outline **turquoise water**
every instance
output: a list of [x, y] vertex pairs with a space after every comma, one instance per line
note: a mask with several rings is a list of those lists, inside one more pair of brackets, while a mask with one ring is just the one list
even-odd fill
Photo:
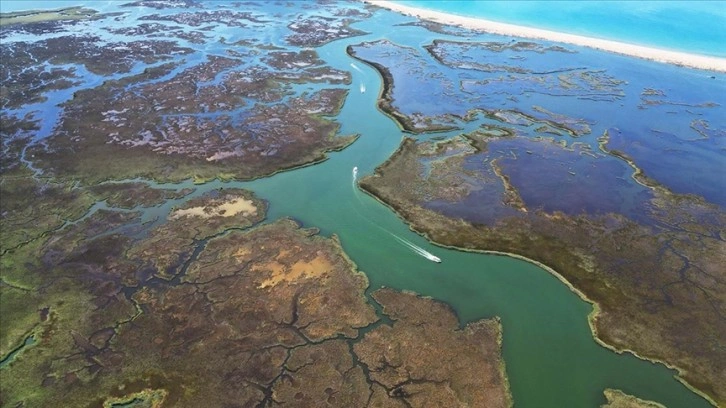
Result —
[[636, 44], [713, 56], [726, 57], [726, 2], [722, 1], [460, 1], [411, 0], [401, 2], [407, 5], [471, 17], [475, 17], [514, 24]]

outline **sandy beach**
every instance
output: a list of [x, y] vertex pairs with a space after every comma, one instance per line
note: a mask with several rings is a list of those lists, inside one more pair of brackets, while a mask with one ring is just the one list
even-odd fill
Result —
[[588, 37], [516, 25], [475, 18], [461, 16], [407, 6], [390, 0], [364, 0], [371, 4], [430, 21], [448, 25], [455, 25], [494, 34], [532, 39], [544, 40], [588, 47], [600, 50], [666, 63], [693, 68], [721, 72], [726, 72], [726, 59], [675, 51], [665, 50], [608, 40]]

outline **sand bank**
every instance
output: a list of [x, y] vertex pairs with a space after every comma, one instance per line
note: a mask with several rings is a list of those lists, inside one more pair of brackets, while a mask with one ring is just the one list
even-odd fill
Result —
[[660, 49], [613, 41], [576, 35], [510, 24], [469, 17], [455, 15], [407, 6], [390, 0], [364, 0], [371, 4], [430, 21], [448, 25], [454, 25], [494, 34], [550, 41], [583, 46], [624, 55], [693, 68], [721, 72], [726, 72], [726, 58], [714, 57]]

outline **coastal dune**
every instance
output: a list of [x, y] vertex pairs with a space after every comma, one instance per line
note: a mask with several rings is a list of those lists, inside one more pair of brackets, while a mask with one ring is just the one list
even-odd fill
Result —
[[654, 61], [705, 70], [720, 72], [726, 72], [726, 58], [721, 58], [660, 49], [608, 40], [564, 33], [510, 24], [475, 18], [455, 15], [436, 11], [412, 7], [389, 0], [364, 0], [368, 3], [391, 10], [441, 24], [454, 25], [494, 34], [558, 42], [591, 48]]

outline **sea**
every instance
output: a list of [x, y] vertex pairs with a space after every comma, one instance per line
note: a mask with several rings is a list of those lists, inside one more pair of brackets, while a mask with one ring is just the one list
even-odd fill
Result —
[[726, 1], [558, 1], [489, 1], [467, 0], [446, 1], [424, 0], [400, 1], [409, 6], [477, 18], [525, 26], [658, 48], [726, 58]]

